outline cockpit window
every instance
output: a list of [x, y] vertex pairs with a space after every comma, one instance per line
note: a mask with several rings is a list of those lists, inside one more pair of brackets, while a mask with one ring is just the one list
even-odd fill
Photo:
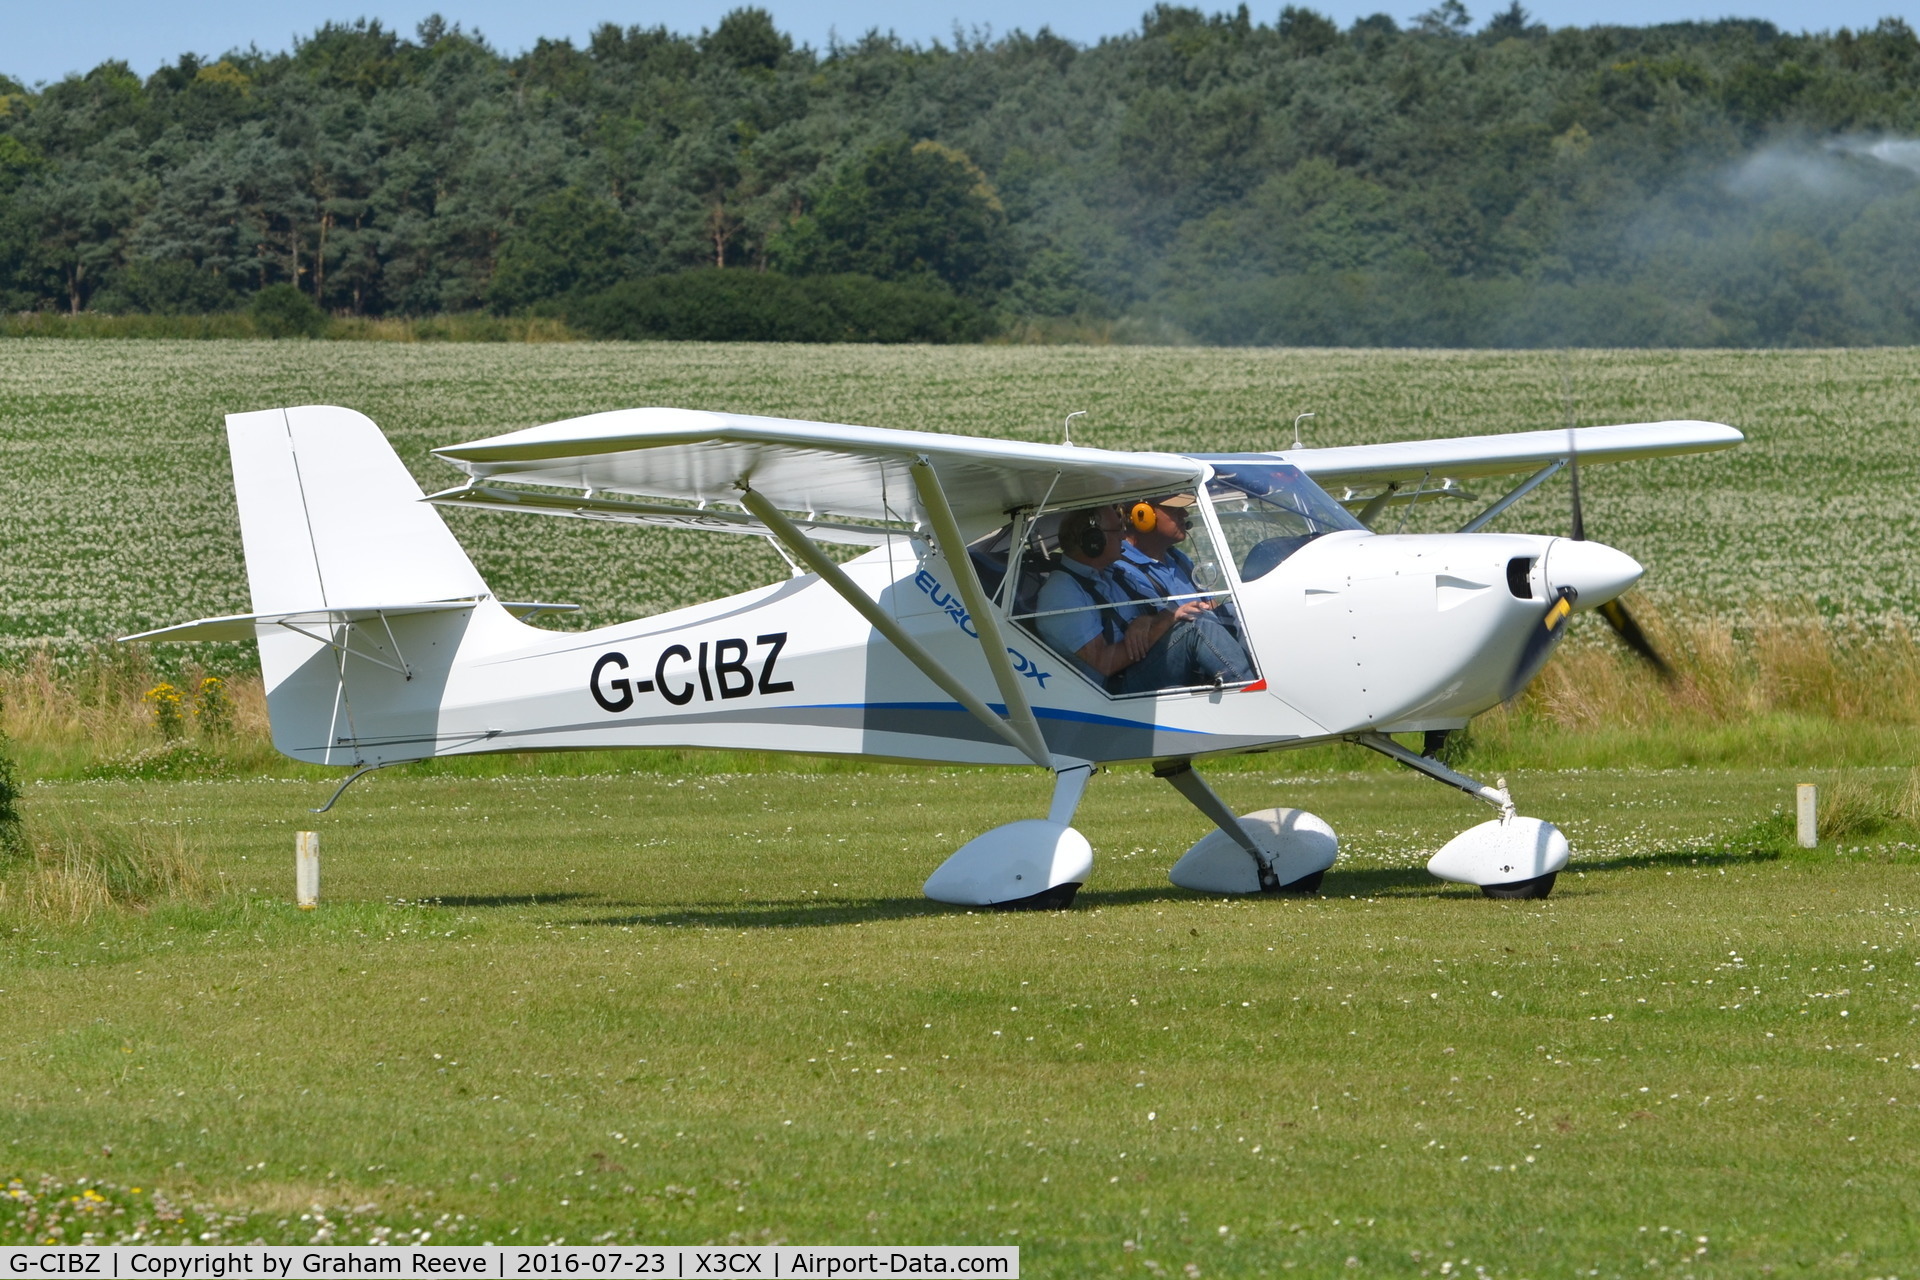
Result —
[[1046, 515], [1027, 526], [1012, 582], [1005, 581], [1009, 532], [1005, 529], [974, 545], [972, 557], [985, 585], [998, 592], [1012, 621], [1106, 693], [1125, 696], [1180, 690], [1212, 690], [1253, 681], [1257, 674], [1196, 494], [1190, 490]]
[[1207, 486], [1224, 539], [1244, 583], [1260, 578], [1313, 539], [1338, 530], [1362, 530], [1366, 527], [1295, 466], [1277, 463], [1215, 459], [1215, 477]]

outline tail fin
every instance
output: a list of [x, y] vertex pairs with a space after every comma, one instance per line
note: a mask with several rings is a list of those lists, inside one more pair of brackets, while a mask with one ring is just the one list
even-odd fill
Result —
[[[379, 763], [432, 756], [440, 749], [439, 703], [451, 665], [476, 611], [501, 612], [474, 566], [373, 421], [354, 411], [337, 407], [312, 406], [229, 415], [227, 429], [253, 609], [257, 616], [327, 611], [332, 620], [257, 628], [275, 746], [293, 758], [328, 764]], [[470, 607], [384, 614], [380, 608], [475, 600]]]
[[254, 613], [417, 603], [485, 595], [486, 585], [435, 509], [421, 502], [422, 491], [376, 425], [364, 415], [342, 407], [311, 406], [228, 415], [226, 422]]

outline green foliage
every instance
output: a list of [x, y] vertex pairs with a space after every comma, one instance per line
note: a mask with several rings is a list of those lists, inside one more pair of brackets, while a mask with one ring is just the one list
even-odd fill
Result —
[[163, 681], [147, 691], [142, 697], [152, 714], [155, 727], [160, 733], [163, 739], [170, 743], [183, 737], [185, 732], [185, 699], [181, 691], [172, 683]]
[[22, 794], [18, 769], [12, 753], [10, 742], [4, 734], [0, 734], [0, 864], [16, 857], [25, 850], [24, 819], [19, 806]]
[[[49, 1241], [134, 1241], [155, 1245], [191, 1245], [232, 1239], [233, 1217], [210, 1205], [181, 1203], [161, 1190], [105, 1181], [86, 1175], [70, 1183], [51, 1175], [32, 1178], [9, 1177], [0, 1198], [0, 1242], [44, 1245]], [[319, 1223], [353, 1223], [354, 1209], [345, 1207], [319, 1214]]]
[[1010, 279], [1011, 246], [1005, 211], [985, 173], [963, 152], [936, 142], [899, 138], [872, 148], [847, 168], [822, 195], [813, 211], [772, 242], [772, 261], [795, 274], [858, 273], [884, 280], [940, 280], [958, 290], [979, 293], [1003, 287]]
[[522, 226], [505, 241], [487, 296], [498, 311], [509, 312], [580, 290], [604, 289], [627, 273], [632, 232], [618, 207], [606, 201], [571, 186], [534, 204]]
[[[1496, 904], [1427, 876], [1424, 858], [1486, 810], [1406, 770], [1301, 777], [1283, 754], [1214, 781], [1236, 811], [1296, 803], [1326, 817], [1343, 841], [1319, 899], [1217, 899], [1172, 889], [1164, 870], [1208, 824], [1147, 770], [1102, 773], [1075, 819], [1097, 850], [1094, 874], [1071, 913], [966, 913], [919, 897], [925, 873], [969, 834], [1046, 808], [1048, 780], [1029, 771], [935, 769], [472, 780], [375, 774], [319, 818], [320, 782], [94, 783], [40, 787], [35, 810], [116, 830], [191, 830], [218, 898], [166, 897], [73, 922], [9, 905], [0, 934], [7, 1038], [7, 1178], [0, 1175], [0, 1242], [395, 1243], [714, 1240], [1018, 1240], [1024, 1270], [1049, 1276], [1436, 1276], [1695, 1275], [1905, 1275], [1920, 1243], [1904, 1162], [1920, 1135], [1910, 1090], [1915, 851], [1894, 846], [1798, 858], [1755, 856], [1740, 830], [1791, 796], [1790, 770], [1539, 770], [1509, 776], [1527, 809], [1566, 824], [1576, 852], [1548, 902]], [[328, 870], [318, 911], [294, 909], [289, 830], [320, 825]]]
[[728, 12], [712, 32], [701, 37], [700, 48], [702, 53], [736, 69], [773, 70], [792, 50], [792, 41], [786, 34], [778, 30], [770, 13], [759, 7], [744, 7]]
[[290, 283], [281, 283], [268, 286], [255, 294], [249, 306], [249, 313], [260, 332], [269, 338], [320, 337], [327, 327], [327, 316], [306, 294]]
[[1425, 35], [1456, 36], [1464, 35], [1472, 25], [1472, 16], [1460, 0], [1442, 0], [1439, 4], [1417, 16], [1414, 21], [1414, 30]]
[[119, 907], [145, 908], [164, 901], [200, 899], [208, 889], [202, 861], [179, 830], [158, 829], [142, 823], [117, 823], [65, 810], [34, 826], [29, 865], [15, 869], [0, 886], [0, 901], [51, 924], [87, 919], [100, 911]]
[[[111, 295], [96, 298], [97, 305], [104, 311], [126, 310], [141, 314], [170, 316], [215, 314], [231, 310], [241, 299], [222, 272], [205, 269], [185, 260], [136, 258], [115, 279]], [[256, 307], [272, 307], [260, 293], [254, 300]]]
[[1494, 41], [1508, 38], [1521, 37], [1537, 32], [1544, 32], [1544, 28], [1532, 24], [1531, 16], [1518, 0], [1511, 0], [1509, 7], [1496, 13], [1488, 22], [1484, 32], [1485, 37]]
[[186, 742], [171, 739], [163, 745], [143, 748], [88, 766], [81, 775], [90, 780], [174, 780], [219, 777], [231, 772], [227, 762], [217, 755]]
[[[89, 310], [73, 316], [63, 312], [39, 311], [0, 315], [0, 338], [219, 340], [257, 338], [265, 333], [249, 313], [232, 311], [207, 314], [108, 314]], [[358, 316], [330, 318], [322, 337], [332, 340], [395, 342], [549, 342], [578, 340], [579, 336], [556, 317], [527, 314], [506, 317], [490, 312], [448, 312], [419, 318]]]
[[832, 343], [956, 342], [978, 339], [989, 330], [988, 318], [980, 307], [933, 282], [898, 282], [851, 274], [795, 278], [772, 272], [709, 269], [629, 281], [569, 305], [568, 322], [598, 338]]
[[1313, 10], [1289, 4], [1282, 8], [1277, 28], [1279, 36], [1290, 51], [1301, 57], [1313, 57], [1329, 52], [1338, 44], [1340, 36], [1339, 29], [1330, 19]]
[[205, 676], [196, 684], [193, 701], [193, 715], [200, 733], [218, 743], [233, 731], [233, 705], [226, 681], [216, 676]]
[[[33, 443], [0, 468], [0, 500], [9, 514], [0, 572], [0, 668], [18, 668], [43, 646], [85, 668], [89, 641], [115, 659], [149, 648], [104, 642], [195, 616], [248, 613], [248, 588], [233, 504], [219, 419], [237, 405], [322, 403], [352, 386], [354, 406], [384, 427], [427, 492], [460, 480], [429, 448], [509, 427], [650, 402], [1028, 440], [1057, 440], [1064, 412], [1085, 406], [1073, 438], [1102, 448], [1231, 451], [1270, 449], [1290, 438], [1292, 415], [1312, 409], [1305, 440], [1316, 447], [1529, 430], [1545, 425], [1648, 421], [1677, 415], [1738, 424], [1750, 444], [1710, 456], [1599, 469], [1584, 491], [1589, 532], [1648, 566], [1640, 590], [1685, 617], [1702, 611], [1740, 625], [1769, 600], [1806, 600], [1836, 624], [1920, 628], [1920, 579], [1911, 568], [1920, 522], [1903, 496], [1920, 482], [1920, 457], [1912, 447], [1912, 389], [1920, 357], [1913, 349], [1771, 352], [1317, 350], [1095, 345], [1134, 333], [1125, 319], [1073, 346], [764, 346], [723, 355], [704, 345], [520, 341], [568, 334], [555, 323], [481, 317], [505, 343], [467, 341], [408, 346], [439, 322], [381, 321], [373, 343], [80, 342], [31, 337], [0, 342], [0, 421], [33, 423]], [[501, 599], [579, 601], [593, 626], [663, 611], [785, 579], [788, 569], [761, 540], [447, 512], [449, 523]], [[126, 673], [113, 684], [136, 698], [162, 678], [183, 685], [194, 660], [223, 675], [253, 667], [252, 646], [150, 646], [162, 669]], [[1567, 507], [1558, 479], [1500, 518], [1499, 530], [1564, 534]], [[1457, 503], [1420, 504], [1409, 528], [1458, 527]], [[101, 456], [102, 420], [114, 424], [111, 466]], [[446, 337], [489, 337], [479, 325], [450, 327]]]
[[1919, 258], [1920, 39], [1896, 17], [1867, 30], [1793, 35], [1756, 20], [1548, 30], [1512, 1], [1477, 29], [1461, 0], [1442, 0], [1403, 30], [1384, 13], [1341, 27], [1313, 9], [1289, 4], [1271, 19], [1155, 4], [1135, 31], [1082, 48], [1046, 32], [918, 47], [879, 35], [820, 51], [795, 47], [764, 8], [737, 8], [701, 35], [604, 25], [582, 46], [555, 39], [508, 58], [438, 18], [407, 35], [370, 21], [325, 24], [289, 52], [182, 57], [142, 81], [118, 62], [35, 89], [0, 82], [0, 309], [174, 315], [237, 312], [264, 289], [291, 285], [332, 316], [418, 320], [447, 314], [556, 312], [574, 294], [706, 266], [940, 281], [1033, 333], [1099, 328], [1227, 343], [1311, 341], [1541, 347], [1573, 342], [1745, 347], [1920, 343], [1920, 307], [1904, 267]]

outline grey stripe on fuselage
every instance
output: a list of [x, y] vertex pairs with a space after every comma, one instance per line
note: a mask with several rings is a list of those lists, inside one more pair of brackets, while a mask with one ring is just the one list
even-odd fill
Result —
[[[513, 744], [550, 736], [669, 726], [756, 723], [855, 730], [911, 737], [997, 744], [1002, 740], [961, 707], [918, 704], [842, 704], [780, 708], [715, 710], [663, 716], [625, 717], [487, 734], [461, 733], [338, 742], [332, 747], [486, 742], [490, 750], [527, 749]], [[1146, 723], [1104, 719], [1096, 721], [1063, 718], [1035, 709], [1049, 748], [1059, 754], [1090, 760], [1150, 759], [1228, 751], [1264, 744], [1272, 739], [1249, 735], [1220, 735], [1163, 730]]]

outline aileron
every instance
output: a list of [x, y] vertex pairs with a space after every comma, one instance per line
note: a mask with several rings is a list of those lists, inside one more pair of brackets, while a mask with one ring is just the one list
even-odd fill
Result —
[[1289, 450], [1283, 456], [1323, 485], [1419, 484], [1423, 479], [1436, 488], [1445, 477], [1456, 480], [1534, 471], [1577, 452], [1581, 465], [1705, 452], [1732, 447], [1744, 441], [1743, 433], [1730, 426], [1704, 421], [1682, 420], [1368, 445]]

